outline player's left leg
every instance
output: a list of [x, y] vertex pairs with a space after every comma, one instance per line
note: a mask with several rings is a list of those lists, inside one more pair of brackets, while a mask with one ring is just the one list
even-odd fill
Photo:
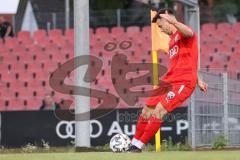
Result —
[[[156, 133], [160, 127], [163, 121], [163, 116], [167, 114], [167, 110], [164, 107], [161, 102], [159, 102], [153, 112], [150, 118], [149, 117], [149, 122], [145, 128], [145, 130], [143, 134], [139, 140], [141, 142], [145, 145], [146, 144], [150, 141], [150, 140]], [[141, 149], [143, 146], [142, 144]]]
[[142, 110], [142, 112], [139, 117], [136, 125], [136, 131], [134, 136], [132, 140], [132, 144], [134, 145], [141, 137], [144, 132], [146, 126], [148, 122], [151, 112], [151, 111], [147, 106], [143, 106], [145, 107]]

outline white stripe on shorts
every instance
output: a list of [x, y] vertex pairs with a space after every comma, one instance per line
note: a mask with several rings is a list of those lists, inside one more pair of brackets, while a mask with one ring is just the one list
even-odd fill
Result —
[[183, 85], [182, 84], [179, 90], [178, 89], [178, 94], [180, 94], [181, 93], [185, 86]]

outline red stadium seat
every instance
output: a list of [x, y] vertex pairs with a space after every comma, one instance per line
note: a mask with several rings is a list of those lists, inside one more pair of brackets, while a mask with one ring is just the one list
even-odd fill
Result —
[[32, 80], [28, 82], [29, 89], [30, 88], [31, 88], [35, 89], [43, 87], [42, 85], [42, 81], [40, 80], [39, 80], [35, 79], [37, 80]]
[[66, 39], [69, 40], [73, 40], [74, 38], [74, 29], [69, 29], [65, 30], [65, 33], [64, 34]]
[[1, 98], [6, 99], [11, 99], [15, 98], [15, 92], [13, 90], [9, 89], [5, 89], [1, 91]]
[[47, 36], [47, 38], [40, 41], [36, 42], [39, 47], [40, 47], [42, 51], [46, 51], [48, 47], [49, 48], [51, 46], [55, 45], [56, 47], [57, 45], [52, 43], [51, 41], [50, 43], [50, 40]]
[[25, 109], [24, 102], [23, 100], [19, 99], [13, 99], [9, 100], [9, 106], [7, 106], [7, 110], [10, 111], [17, 111], [24, 110]]
[[69, 29], [65, 31], [64, 38], [68, 43], [73, 44], [74, 44], [74, 29]]
[[16, 74], [11, 72], [2, 72], [1, 75], [1, 80], [5, 82], [15, 81], [16, 79]]
[[34, 40], [36, 44], [38, 44], [42, 45], [42, 43], [47, 43], [48, 41], [47, 34], [45, 30], [41, 29], [36, 31], [35, 31], [33, 35]]
[[32, 63], [33, 61], [33, 55], [28, 53], [29, 52], [19, 52], [19, 55], [17, 56], [18, 60], [17, 58], [18, 62], [23, 63]]
[[143, 34], [140, 34], [144, 37], [146, 38], [144, 39], [147, 39], [151, 40], [151, 26], [145, 26], [142, 28], [142, 32], [141, 33]]
[[234, 34], [230, 35], [227, 36], [229, 37], [225, 37], [225, 39], [223, 41], [224, 44], [229, 45], [230, 45], [235, 48], [235, 47], [239, 45], [240, 41], [240, 37], [238, 35]]
[[224, 64], [221, 62], [215, 61], [217, 62], [212, 62], [209, 67], [210, 67], [210, 71], [214, 72], [219, 73], [224, 71]]
[[238, 59], [239, 59], [240, 53], [238, 52], [234, 52], [236, 53], [233, 53], [229, 55], [230, 57], [230, 62], [233, 63], [234, 63], [240, 66], [240, 63]]
[[218, 23], [217, 26], [217, 30], [224, 32], [223, 31], [231, 30], [232, 28], [231, 24], [226, 22], [222, 22], [224, 23]]
[[169, 62], [169, 58], [167, 54], [161, 53], [160, 53], [158, 57], [158, 58], [160, 61], [159, 62], [161, 65], [168, 66]]
[[142, 29], [142, 33], [150, 35], [151, 33], [151, 26], [144, 26]]
[[151, 50], [151, 40], [146, 40], [148, 41], [143, 41], [141, 44], [141, 49], [147, 50]]
[[33, 97], [33, 90], [29, 88], [30, 89], [22, 89], [18, 91], [18, 95], [19, 93], [18, 98], [23, 99], [32, 99]]
[[41, 65], [41, 62], [40, 64], [37, 60], [37, 62], [32, 62], [27, 64], [27, 68], [28, 72], [37, 73], [42, 71], [43, 69]]
[[20, 71], [24, 71], [25, 69], [25, 64], [23, 63], [13, 63], [12, 66], [12, 70], [11, 68], [12, 72], [14, 72], [15, 73]]
[[126, 31], [127, 31], [127, 37], [131, 39], [135, 39], [133, 38], [138, 39], [139, 38], [139, 34], [142, 34], [140, 32], [140, 28], [137, 26], [131, 26], [129, 27], [128, 27]]
[[42, 39], [46, 38], [47, 34], [45, 30], [41, 29], [36, 31], [35, 31], [33, 35], [33, 37], [35, 40]]
[[63, 47], [63, 49], [58, 53], [64, 55], [66, 60], [70, 59], [74, 57], [74, 52], [73, 47], [69, 47], [65, 46], [67, 47]]
[[5, 53], [1, 53], [3, 56], [3, 60], [5, 64], [10, 64], [17, 63], [17, 56], [13, 55], [12, 53], [6, 52]]
[[100, 35], [109, 34], [109, 28], [105, 27], [100, 27], [96, 29], [96, 33], [94, 34]]
[[205, 41], [206, 41], [206, 40], [208, 37], [209, 36], [208, 33], [201, 32], [200, 36], [201, 42], [200, 40], [201, 44]]
[[[2, 44], [0, 44], [0, 53], [5, 52], [9, 52], [8, 48], [6, 48], [6, 46]], [[0, 39], [0, 41], [1, 41], [1, 40]]]
[[100, 27], [96, 29], [96, 31], [95, 35], [97, 40], [100, 41], [104, 41], [105, 39], [109, 39], [110, 35], [109, 30], [109, 28], [105, 27]]
[[43, 63], [50, 62], [51, 58], [50, 60], [50, 55], [46, 54], [48, 53], [42, 52], [35, 52], [35, 54], [33, 56], [33, 60], [38, 63]]
[[29, 31], [22, 31], [18, 32], [17, 38], [20, 44], [25, 45], [31, 43], [32, 43], [32, 41], [31, 36]]
[[223, 65], [225, 61], [226, 64], [228, 60], [228, 56], [225, 54], [214, 54], [210, 56], [210, 61], [215, 62], [222, 63]]
[[111, 37], [112, 37], [116, 39], [121, 38], [119, 37], [124, 37], [125, 34], [124, 29], [123, 27], [114, 27], [112, 28], [111, 29]]
[[239, 70], [239, 65], [237, 63], [231, 62], [227, 64], [226, 67], [227, 70], [233, 72], [235, 72]]
[[42, 104], [42, 99], [38, 98], [33, 98], [35, 99], [29, 99], [28, 101], [27, 110], [39, 110]]
[[30, 39], [31, 36], [29, 31], [19, 31], [17, 35], [18, 38], [23, 39]]
[[240, 22], [238, 22], [232, 25], [232, 29], [235, 31], [237, 31], [236, 34], [240, 29]]
[[13, 81], [12, 83], [11, 81], [9, 88], [10, 86], [11, 90], [18, 90], [26, 88], [25, 87], [25, 85], [24, 81]]
[[17, 48], [13, 48], [11, 52], [13, 53], [11, 54], [18, 55], [22, 55], [20, 54], [28, 52], [28, 46], [24, 46], [20, 45], [20, 46], [15, 47]]
[[140, 32], [140, 28], [137, 26], [129, 26], [131, 27], [127, 27], [126, 31], [128, 32], [126, 33], [135, 34]]
[[43, 70], [43, 71], [40, 72], [40, 71], [36, 73], [36, 78], [37, 76], [36, 80], [43, 81], [47, 81], [49, 77], [48, 76], [48, 72], [47, 74], [48, 71], [47, 70]]
[[216, 31], [212, 33], [215, 34], [211, 37], [213, 37], [217, 35], [217, 38], [220, 39], [220, 42], [223, 41], [221, 40], [228, 36], [228, 34], [229, 34], [231, 33], [224, 30], [216, 30]]
[[63, 36], [62, 33], [63, 32], [59, 29], [52, 29], [54, 30], [50, 30], [48, 36], [49, 34], [49, 38], [51, 42], [54, 42], [52, 43], [59, 45], [57, 46], [61, 46], [65, 44], [66, 42], [66, 41]]
[[[49, 83], [49, 77], [48, 75], [46, 80], [42, 80], [42, 84], [43, 88], [42, 88], [44, 92], [41, 92], [45, 94], [48, 93], [52, 92], [53, 90]], [[39, 90], [38, 91], [39, 93]]]
[[200, 67], [202, 71], [208, 71], [210, 67], [211, 63], [212, 62], [206, 62], [204, 61], [200, 63]]
[[58, 67], [58, 66], [57, 62], [52, 61], [48, 61], [44, 63], [43, 68], [45, 71], [51, 72], [57, 69]]
[[51, 61], [53, 61], [59, 63], [63, 63], [67, 60], [64, 59], [66, 59], [64, 54], [63, 54], [60, 52], [49, 52], [50, 57]]
[[5, 100], [4, 99], [0, 99], [0, 113], [2, 111], [6, 111], [5, 102]]
[[215, 51], [215, 46], [212, 44], [207, 44], [209, 43], [205, 44], [202, 44], [201, 47], [201, 53], [206, 55], [213, 54]]
[[13, 48], [15, 48], [19, 46], [19, 42], [18, 42], [17, 38], [14, 38], [9, 37], [5, 38], [5, 45], [8, 49], [13, 50]]
[[50, 30], [48, 34], [49, 38], [54, 37], [61, 37], [62, 35], [62, 31], [59, 29], [53, 29], [51, 30]]
[[214, 44], [215, 50], [215, 51], [219, 53], [228, 54], [228, 55], [232, 52], [232, 48], [229, 46], [227, 46], [223, 44], [216, 44], [215, 46]]
[[94, 32], [93, 28], [89, 28], [89, 32], [90, 34], [94, 34]]
[[89, 37], [90, 44], [90, 48], [94, 46], [96, 41], [97, 41], [95, 34], [90, 34]]
[[19, 76], [18, 77], [17, 79], [21, 81], [29, 81], [33, 79], [33, 73], [31, 72], [25, 71], [27, 70], [21, 70], [23, 71], [19, 70], [18, 73], [15, 73]]
[[55, 44], [51, 43], [46, 43], [44, 47], [45, 49], [44, 53], [45, 52], [47, 53], [50, 52], [59, 52], [59, 46]]
[[206, 23], [202, 25], [202, 31], [205, 32], [209, 32], [217, 30], [216, 29], [216, 25], [212, 23]]
[[33, 44], [32, 44], [28, 46], [28, 53], [32, 54], [36, 54], [36, 52], [42, 52], [42, 48], [40, 46]]
[[49, 40], [52, 41], [53, 44], [55, 44], [60, 47], [64, 45], [65, 45], [66, 41], [64, 37], [53, 37]]
[[2, 72], [8, 72], [9, 70], [9, 64], [3, 63], [1, 64], [0, 65], [0, 76]]

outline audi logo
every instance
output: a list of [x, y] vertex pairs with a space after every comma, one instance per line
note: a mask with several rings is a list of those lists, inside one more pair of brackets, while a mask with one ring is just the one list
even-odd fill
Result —
[[[70, 138], [74, 139], [76, 137], [74, 133], [75, 127], [75, 121], [60, 121], [56, 126], [56, 134], [62, 139], [66, 139]], [[91, 120], [90, 123], [90, 137], [92, 138], [96, 138], [100, 136], [103, 130], [102, 124], [99, 121], [95, 120]], [[98, 132], [93, 134], [92, 131], [93, 133], [93, 124], [96, 124], [98, 127]], [[60, 132], [63, 131], [65, 132]]]

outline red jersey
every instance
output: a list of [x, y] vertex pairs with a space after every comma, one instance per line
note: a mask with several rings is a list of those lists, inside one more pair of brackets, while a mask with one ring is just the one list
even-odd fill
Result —
[[193, 87], [195, 87], [197, 80], [197, 70], [198, 56], [197, 37], [195, 33], [194, 33], [193, 37], [187, 38], [183, 37], [180, 32], [178, 32], [178, 31], [171, 35], [169, 45], [169, 51], [168, 53], [170, 58], [170, 62], [169, 67], [167, 73], [163, 76], [162, 80], [163, 80], [170, 83], [180, 83], [184, 82], [191, 85]]

